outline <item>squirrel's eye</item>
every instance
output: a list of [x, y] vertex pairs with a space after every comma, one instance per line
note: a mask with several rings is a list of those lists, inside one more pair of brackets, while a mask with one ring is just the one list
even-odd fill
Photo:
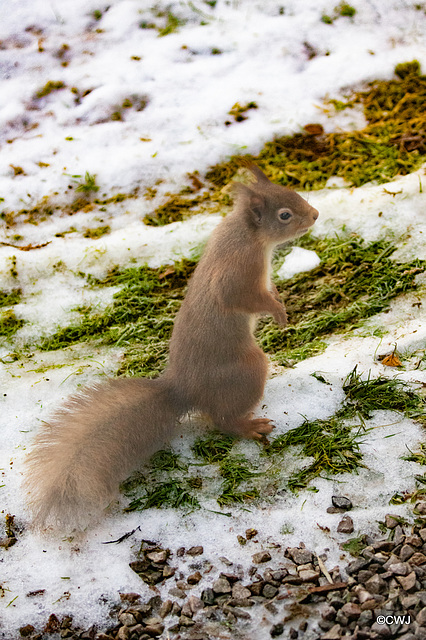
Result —
[[278, 215], [279, 219], [283, 221], [287, 221], [291, 218], [293, 214], [292, 214], [291, 210], [284, 208], [279, 210], [278, 211]]

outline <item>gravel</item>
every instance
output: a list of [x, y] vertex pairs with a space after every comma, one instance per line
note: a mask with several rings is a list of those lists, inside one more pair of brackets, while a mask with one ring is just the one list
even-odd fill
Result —
[[[325, 555], [320, 557], [304, 546], [284, 548], [276, 543], [252, 555], [252, 566], [246, 571], [226, 557], [218, 560], [226, 570], [214, 566], [206, 557], [201, 545], [187, 549], [164, 549], [156, 543], [144, 540], [139, 557], [129, 565], [146, 584], [162, 586], [168, 597], [156, 595], [144, 603], [138, 593], [121, 594], [121, 602], [111, 610], [112, 623], [102, 630], [94, 627], [84, 630], [74, 627], [70, 616], [60, 620], [52, 613], [43, 630], [37, 630], [30, 624], [21, 627], [20, 636], [34, 640], [43, 640], [55, 633], [61, 638], [76, 640], [149, 640], [153, 638], [176, 640], [209, 640], [214, 638], [250, 640], [258, 637], [261, 623], [263, 636], [295, 640], [378, 640], [389, 638], [400, 638], [406, 640], [426, 640], [426, 518], [426, 507], [417, 505], [415, 524], [404, 523], [396, 516], [388, 514], [385, 519], [386, 534], [381, 537], [362, 536], [364, 543], [359, 555], [342, 568], [325, 569]], [[188, 574], [174, 566], [173, 559], [188, 558]], [[249, 529], [246, 540], [258, 534]]]

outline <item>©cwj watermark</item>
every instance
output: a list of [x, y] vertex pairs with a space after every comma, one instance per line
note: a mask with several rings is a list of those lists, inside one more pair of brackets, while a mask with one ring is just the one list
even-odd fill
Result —
[[385, 615], [387, 616], [379, 615], [376, 620], [379, 625], [385, 624], [390, 625], [395, 623], [404, 624], [411, 624], [411, 615]]

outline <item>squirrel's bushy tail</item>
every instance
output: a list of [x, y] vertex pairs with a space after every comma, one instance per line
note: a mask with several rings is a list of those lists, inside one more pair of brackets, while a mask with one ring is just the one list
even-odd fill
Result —
[[26, 460], [26, 474], [24, 485], [29, 494], [29, 503], [34, 515], [34, 524], [39, 527], [51, 522], [59, 521], [67, 526], [80, 527], [109, 504], [117, 493], [119, 482], [126, 478], [140, 463], [147, 460], [171, 435], [177, 420], [187, 409], [175, 395], [172, 386], [162, 378], [154, 380], [133, 378], [111, 380], [106, 383], [95, 385], [74, 396], [42, 427]]

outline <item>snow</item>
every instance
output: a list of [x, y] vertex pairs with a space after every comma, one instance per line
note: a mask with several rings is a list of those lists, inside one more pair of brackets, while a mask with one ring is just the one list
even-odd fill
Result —
[[[326, 131], [362, 127], [363, 116], [356, 110], [331, 116], [321, 107], [323, 98], [343, 96], [347, 86], [379, 78], [391, 78], [395, 64], [416, 58], [426, 69], [425, 13], [411, 0], [355, 0], [356, 18], [339, 18], [330, 26], [320, 20], [339, 3], [332, 0], [270, 0], [218, 1], [214, 9], [200, 0], [191, 3], [159, 0], [153, 8], [144, 0], [113, 0], [108, 11], [95, 0], [11, 0], [0, 4], [0, 203], [5, 212], [33, 208], [47, 196], [61, 208], [36, 226], [21, 221], [9, 229], [4, 223], [0, 240], [13, 244], [13, 234], [23, 235], [22, 244], [51, 242], [46, 247], [26, 252], [0, 245], [0, 288], [21, 287], [25, 298], [15, 309], [17, 317], [31, 321], [16, 334], [16, 345], [72, 322], [72, 309], [81, 304], [107, 305], [115, 290], [87, 291], [79, 271], [100, 276], [113, 266], [137, 264], [162, 265], [197, 252], [220, 220], [220, 215], [201, 215], [163, 227], [145, 227], [142, 217], [188, 183], [187, 174], [197, 170], [202, 174], [211, 166], [235, 153], [258, 152], [267, 139], [301, 130], [306, 123], [319, 122]], [[36, 353], [30, 361], [13, 360], [10, 343], [0, 346], [1, 510], [15, 515], [22, 532], [17, 545], [2, 552], [0, 584], [5, 591], [0, 601], [0, 638], [14, 638], [23, 624], [43, 625], [49, 613], [73, 614], [75, 623], [104, 625], [110, 607], [120, 592], [135, 591], [148, 598], [153, 594], [129, 567], [141, 537], [175, 548], [203, 543], [206, 558], [219, 567], [221, 555], [249, 567], [252, 553], [278, 539], [286, 547], [302, 542], [319, 553], [328, 548], [327, 568], [341, 562], [343, 534], [335, 533], [339, 515], [325, 513], [334, 493], [344, 494], [354, 502], [355, 531], [377, 531], [376, 522], [391, 510], [405, 516], [407, 506], [388, 506], [393, 492], [412, 488], [418, 465], [399, 459], [406, 447], [415, 450], [423, 436], [420, 426], [391, 412], [376, 412], [362, 446], [366, 468], [354, 474], [316, 480], [317, 493], [285, 494], [260, 509], [235, 510], [229, 519], [202, 510], [184, 518], [173, 510], [124, 514], [118, 509], [75, 539], [32, 532], [20, 487], [23, 459], [39, 423], [74, 390], [117, 369], [121, 350], [76, 345], [58, 353]], [[376, 315], [357, 336], [334, 336], [325, 352], [269, 379], [259, 414], [272, 418], [278, 435], [301, 424], [304, 419], [327, 418], [339, 408], [343, 399], [342, 382], [354, 366], [373, 375], [394, 375], [375, 359], [375, 353], [399, 348], [408, 351], [425, 347], [425, 307], [411, 306], [416, 297], [393, 302], [389, 313]], [[349, 189], [336, 180], [307, 198], [321, 213], [314, 232], [322, 236], [354, 230], [369, 241], [387, 234], [398, 241], [398, 259], [426, 258], [425, 174], [423, 169], [385, 185]], [[129, 193], [138, 188], [140, 197], [69, 216], [61, 211], [73, 198], [73, 175], [95, 174], [100, 194]], [[316, 266], [317, 255], [302, 249], [293, 249], [279, 272], [283, 279]], [[157, 16], [158, 10], [171, 11], [184, 22], [175, 32], [160, 38], [156, 29], [138, 27], [143, 21], [165, 26], [166, 17]], [[56, 237], [73, 226], [79, 231], [101, 224], [110, 224], [112, 232], [95, 241], [79, 233]], [[257, 102], [244, 122], [224, 125], [234, 103]], [[194, 422], [184, 425], [172, 445], [186, 448], [203, 430]], [[258, 528], [260, 543], [240, 547], [235, 537], [249, 527]], [[425, 370], [407, 370], [397, 375], [408, 382], [426, 385]], [[63, 82], [65, 86], [40, 99], [34, 96], [48, 81]], [[139, 526], [142, 530], [121, 544], [102, 545]], [[143, 198], [144, 189], [155, 185], [159, 192], [153, 200]], [[301, 460], [286, 456], [288, 475]], [[26, 592], [45, 588], [44, 597], [28, 598]], [[16, 256], [17, 280], [10, 275], [12, 256]], [[330, 384], [324, 385], [310, 374], [319, 371]], [[121, 108], [123, 121], [111, 121], [111, 114]], [[142, 109], [121, 107], [127, 97]], [[387, 328], [383, 338], [375, 337], [376, 327]], [[103, 11], [99, 21], [92, 16], [95, 10]], [[315, 524], [332, 529], [329, 536]], [[310, 59], [309, 46], [319, 54]], [[18, 176], [11, 165], [24, 169]]]
[[293, 247], [290, 253], [285, 258], [283, 263], [277, 272], [277, 277], [282, 280], [292, 277], [298, 273], [312, 270], [320, 264], [320, 259], [316, 252], [298, 247]]

